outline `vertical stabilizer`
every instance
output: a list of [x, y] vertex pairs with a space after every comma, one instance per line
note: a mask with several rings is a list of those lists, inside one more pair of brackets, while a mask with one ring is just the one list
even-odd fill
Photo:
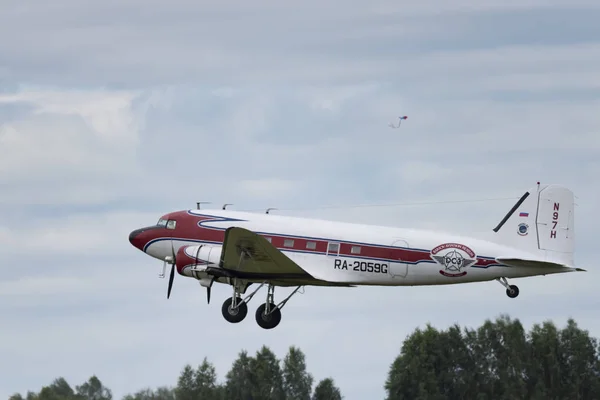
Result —
[[535, 254], [542, 259], [572, 266], [574, 262], [574, 242], [575, 238], [574, 227], [574, 195], [572, 191], [565, 187], [556, 184], [542, 185], [538, 184], [522, 196], [495, 229], [497, 242]]

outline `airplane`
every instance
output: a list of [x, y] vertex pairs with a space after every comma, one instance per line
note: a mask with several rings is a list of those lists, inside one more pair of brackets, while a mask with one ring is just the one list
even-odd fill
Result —
[[[280, 324], [283, 305], [304, 286], [350, 287], [365, 286], [409, 286], [461, 284], [496, 280], [503, 285], [509, 298], [517, 298], [520, 289], [506, 279], [527, 277], [586, 270], [574, 266], [574, 193], [566, 187], [556, 184], [538, 184], [523, 195], [490, 233], [490, 238], [460, 236], [449, 233], [284, 216], [262, 213], [227, 210], [226, 205], [221, 209], [195, 209], [182, 210], [162, 215], [156, 224], [132, 231], [128, 239], [133, 246], [152, 257], [163, 261], [162, 271], [158, 276], [164, 279], [167, 263], [172, 264], [166, 298], [171, 294], [175, 269], [180, 275], [198, 280], [201, 286], [207, 288], [207, 301], [209, 305], [212, 285], [216, 282], [232, 286], [233, 294], [222, 305], [223, 318], [232, 323], [240, 323], [248, 314], [248, 303], [261, 287], [267, 285], [266, 301], [257, 308], [255, 315], [257, 324], [264, 329], [272, 329]], [[296, 289], [284, 300], [275, 305], [274, 287], [291, 287]], [[259, 285], [252, 293], [242, 298], [251, 284]]]

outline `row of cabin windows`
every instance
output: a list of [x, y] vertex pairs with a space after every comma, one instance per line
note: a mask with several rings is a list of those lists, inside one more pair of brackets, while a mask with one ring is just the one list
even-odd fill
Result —
[[[339, 243], [328, 243], [328, 253], [339, 253]], [[284, 239], [284, 247], [288, 247], [293, 248], [294, 246], [294, 239]], [[306, 249], [312, 250], [316, 250], [316, 242], [312, 241], [308, 241], [306, 244]], [[351, 254], [360, 254], [361, 250], [361, 246], [352, 246], [351, 250]], [[266, 237], [267, 241], [271, 242], [271, 237]]]

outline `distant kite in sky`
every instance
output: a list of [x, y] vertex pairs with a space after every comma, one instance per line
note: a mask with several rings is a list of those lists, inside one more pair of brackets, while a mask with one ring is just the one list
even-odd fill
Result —
[[399, 117], [399, 122], [397, 126], [396, 126], [392, 123], [391, 123], [388, 125], [392, 128], [399, 128], [401, 124], [402, 119], [403, 120], [406, 120], [407, 118], [407, 116], [403, 116]]

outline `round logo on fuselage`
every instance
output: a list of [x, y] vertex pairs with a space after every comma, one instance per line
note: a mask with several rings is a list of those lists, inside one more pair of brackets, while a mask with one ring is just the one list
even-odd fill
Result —
[[471, 266], [477, 262], [477, 257], [473, 250], [464, 245], [456, 243], [445, 243], [434, 248], [431, 252], [430, 257], [439, 264], [445, 268], [439, 271], [442, 275], [449, 277], [458, 277], [466, 275], [468, 273], [465, 269]]

